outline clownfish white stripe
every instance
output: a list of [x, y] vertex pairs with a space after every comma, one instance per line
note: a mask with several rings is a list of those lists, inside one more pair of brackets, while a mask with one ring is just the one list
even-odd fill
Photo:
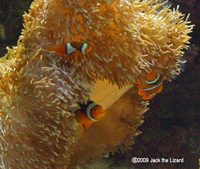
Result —
[[86, 44], [85, 42], [81, 48], [81, 52], [84, 54], [86, 54], [86, 52], [85, 51], [88, 46], [87, 42]]
[[157, 85], [150, 88], [142, 88], [144, 89], [139, 88], [139, 90], [144, 91], [150, 91], [154, 89], [155, 89], [161, 85], [162, 85], [163, 82], [162, 82]]
[[86, 109], [87, 116], [90, 120], [95, 121], [97, 121], [97, 119], [96, 119], [91, 116], [91, 111], [93, 107], [94, 109], [94, 107], [99, 105], [95, 103], [94, 103], [90, 103], [92, 104], [88, 105], [87, 110]]
[[70, 55], [76, 51], [77, 51], [77, 49], [71, 46], [71, 43], [67, 43], [66, 46], [66, 51], [67, 55]]
[[153, 93], [149, 95], [147, 96], [149, 97], [157, 95], [155, 94], [157, 93]]
[[155, 80], [151, 81], [146, 80], [146, 83], [149, 85], [151, 85], [157, 82], [160, 78], [160, 74], [158, 72], [157, 74], [157, 78]]

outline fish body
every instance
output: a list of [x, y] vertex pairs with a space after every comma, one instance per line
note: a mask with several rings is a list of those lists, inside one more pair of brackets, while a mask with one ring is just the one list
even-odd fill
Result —
[[99, 120], [105, 116], [105, 112], [102, 107], [102, 106], [97, 104], [92, 101], [90, 101], [86, 104], [82, 104], [80, 105], [81, 109], [79, 109], [76, 111], [75, 112], [75, 117], [78, 122], [83, 124], [84, 128], [87, 129], [89, 128], [91, 124]]
[[54, 54], [61, 55], [67, 55], [69, 56], [77, 52], [82, 52], [80, 53], [85, 54], [91, 51], [92, 48], [87, 43], [77, 42], [69, 42], [67, 43], [61, 44], [54, 47], [46, 47], [47, 50], [53, 51], [56, 53]]
[[152, 72], [150, 73], [146, 76], [146, 80], [143, 82], [139, 81], [141, 82], [136, 82], [138, 89], [138, 95], [143, 97], [144, 100], [149, 100], [153, 98], [153, 97], [157, 95], [156, 94], [161, 92], [163, 88], [163, 82], [165, 79], [165, 77], [161, 75], [159, 74], [161, 73], [156, 72]]

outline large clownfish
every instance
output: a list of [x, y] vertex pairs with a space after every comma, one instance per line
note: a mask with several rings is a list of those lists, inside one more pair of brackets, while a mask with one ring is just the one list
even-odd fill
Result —
[[60, 55], [67, 55], [69, 56], [73, 54], [73, 53], [80, 52], [83, 54], [85, 54], [91, 51], [92, 49], [93, 48], [86, 43], [78, 42], [69, 42], [67, 43], [61, 44], [54, 47], [51, 47], [47, 46], [46, 49], [52, 51], [56, 52], [55, 53], [55, 54]]
[[99, 120], [105, 116], [105, 112], [102, 107], [102, 106], [97, 104], [92, 101], [88, 101], [87, 104], [80, 104], [80, 106], [81, 108], [75, 111], [75, 117], [78, 122], [83, 124], [84, 128], [87, 130], [90, 126], [93, 123]]
[[159, 74], [161, 73], [156, 72], [152, 72], [150, 73], [146, 76], [146, 80], [143, 82], [139, 81], [141, 82], [136, 82], [138, 89], [138, 95], [143, 97], [144, 100], [149, 100], [153, 98], [153, 97], [157, 95], [156, 94], [161, 92], [163, 88], [163, 82], [165, 79], [165, 77], [161, 75]]

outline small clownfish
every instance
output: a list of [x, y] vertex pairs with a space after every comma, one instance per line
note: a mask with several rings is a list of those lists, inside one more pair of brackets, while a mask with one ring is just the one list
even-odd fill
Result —
[[146, 81], [144, 82], [136, 82], [138, 89], [138, 95], [143, 97], [144, 100], [149, 100], [153, 98], [153, 97], [157, 95], [156, 94], [161, 92], [163, 88], [163, 82], [165, 79], [165, 77], [161, 75], [159, 74], [161, 73], [152, 72], [150, 73], [146, 76]]
[[78, 52], [82, 52], [80, 53], [85, 54], [91, 51], [92, 49], [93, 48], [86, 43], [78, 42], [69, 42], [64, 44], [58, 45], [55, 47], [48, 47], [47, 45], [46, 49], [52, 51], [56, 52], [55, 53], [55, 54], [60, 55], [67, 55], [69, 56], [78, 51]]
[[105, 116], [105, 112], [102, 107], [102, 106], [97, 104], [92, 101], [88, 101], [87, 104], [80, 104], [81, 109], [76, 110], [75, 113], [75, 117], [78, 122], [83, 124], [84, 128], [87, 130], [90, 126], [93, 123], [99, 120]]

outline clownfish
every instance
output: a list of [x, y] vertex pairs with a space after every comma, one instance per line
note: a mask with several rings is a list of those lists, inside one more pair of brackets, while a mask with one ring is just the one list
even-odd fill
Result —
[[93, 48], [86, 43], [78, 42], [69, 42], [67, 43], [61, 44], [54, 47], [51, 47], [47, 46], [46, 49], [50, 51], [54, 51], [56, 53], [54, 54], [61, 55], [67, 55], [69, 56], [76, 52], [82, 52], [80, 53], [85, 54], [91, 51], [92, 49]]
[[88, 101], [87, 104], [80, 104], [80, 106], [81, 108], [75, 111], [75, 117], [78, 122], [83, 124], [84, 128], [87, 130], [90, 126], [93, 123], [99, 120], [105, 116], [105, 112], [102, 107], [102, 106], [97, 104], [92, 101]]
[[149, 100], [153, 98], [153, 97], [157, 95], [156, 94], [161, 92], [163, 88], [163, 82], [165, 79], [165, 77], [161, 75], [159, 74], [161, 73], [156, 72], [152, 72], [150, 73], [146, 76], [146, 80], [143, 82], [139, 81], [141, 82], [136, 82], [138, 90], [138, 94], [140, 97], [141, 95], [144, 100]]

